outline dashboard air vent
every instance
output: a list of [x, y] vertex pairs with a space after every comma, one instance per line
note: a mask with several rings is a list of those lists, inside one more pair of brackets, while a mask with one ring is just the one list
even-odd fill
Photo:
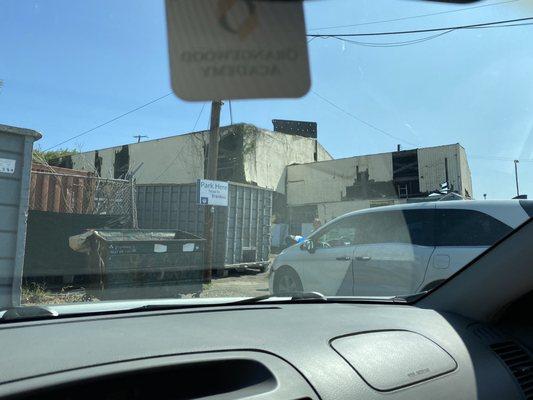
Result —
[[490, 346], [492, 349], [508, 367], [518, 382], [523, 391], [525, 398], [529, 400], [533, 398], [533, 359], [529, 353], [521, 346], [517, 343], [512, 341], [501, 342]]

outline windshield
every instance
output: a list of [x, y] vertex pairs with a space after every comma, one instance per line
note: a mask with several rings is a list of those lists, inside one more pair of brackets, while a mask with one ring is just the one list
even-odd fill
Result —
[[[0, 310], [9, 306], [156, 299], [236, 298], [316, 292], [331, 298], [408, 296], [435, 288], [533, 216], [533, 206], [526, 196], [533, 194], [533, 51], [533, 0], [480, 1], [467, 4], [427, 1], [305, 1], [300, 23], [299, 2], [201, 1], [218, 9], [221, 29], [243, 41], [270, 24], [301, 25], [302, 37], [282, 36], [256, 41], [253, 53], [230, 51], [223, 42], [202, 47], [193, 43], [209, 34], [210, 24], [187, 17], [196, 35], [175, 34], [186, 24], [179, 4], [193, 6], [190, 0], [159, 2], [106, 0], [89, 2], [21, 0], [1, 2], [0, 95]], [[260, 79], [283, 74], [283, 63], [296, 60], [291, 77], [276, 89]], [[197, 62], [202, 67], [203, 79], [189, 79], [189, 68]], [[303, 58], [292, 53], [290, 46], [302, 39]], [[279, 13], [264, 17], [265, 3]], [[231, 79], [260, 83], [256, 85], [235, 84]], [[283, 42], [283, 50], [271, 50]]]

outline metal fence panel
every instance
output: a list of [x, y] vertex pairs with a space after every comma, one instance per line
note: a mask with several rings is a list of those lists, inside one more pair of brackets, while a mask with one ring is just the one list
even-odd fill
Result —
[[26, 217], [28, 209], [31, 161], [32, 157], [33, 142], [41, 137], [36, 131], [0, 125], [0, 221], [0, 281], [0, 308], [20, 305], [20, 296], [26, 232]]
[[[214, 262], [218, 268], [227, 265], [264, 261], [268, 260], [270, 250], [272, 203], [272, 191], [262, 188], [234, 183], [230, 183], [228, 207], [215, 207], [214, 246]], [[137, 185], [137, 211], [139, 223], [139, 227], [146, 229], [177, 229], [195, 234], [200, 236], [204, 236], [204, 228], [205, 208], [196, 204], [196, 184], [188, 184], [172, 185]]]

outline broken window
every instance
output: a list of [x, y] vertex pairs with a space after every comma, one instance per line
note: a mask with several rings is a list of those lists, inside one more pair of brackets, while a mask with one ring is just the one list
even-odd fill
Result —
[[123, 145], [120, 151], [115, 152], [114, 173], [114, 179], [125, 179], [129, 169], [129, 146]]
[[418, 168], [418, 155], [416, 150], [409, 150], [407, 151], [400, 151], [392, 154], [393, 170], [393, 180], [397, 196], [400, 198], [406, 198], [420, 195], [419, 173]]
[[96, 172], [98, 176], [101, 176], [101, 171], [103, 159], [100, 155], [99, 157], [99, 152], [97, 151], [95, 152], [94, 167]]

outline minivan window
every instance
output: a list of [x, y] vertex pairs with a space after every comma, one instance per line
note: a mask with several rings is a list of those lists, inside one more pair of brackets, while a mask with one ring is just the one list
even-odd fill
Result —
[[394, 243], [399, 243], [420, 245], [427, 246], [433, 246], [433, 210], [405, 210], [401, 211], [374, 212], [362, 215], [360, 223], [361, 229], [359, 230], [358, 243], [365, 244]]
[[490, 246], [512, 231], [512, 228], [500, 221], [482, 212], [471, 210], [442, 209], [436, 211], [436, 220], [437, 242], [437, 246]]
[[355, 240], [357, 228], [356, 218], [353, 217], [347, 218], [327, 228], [311, 238], [315, 243], [318, 248], [325, 248], [349, 246], [355, 244]]

